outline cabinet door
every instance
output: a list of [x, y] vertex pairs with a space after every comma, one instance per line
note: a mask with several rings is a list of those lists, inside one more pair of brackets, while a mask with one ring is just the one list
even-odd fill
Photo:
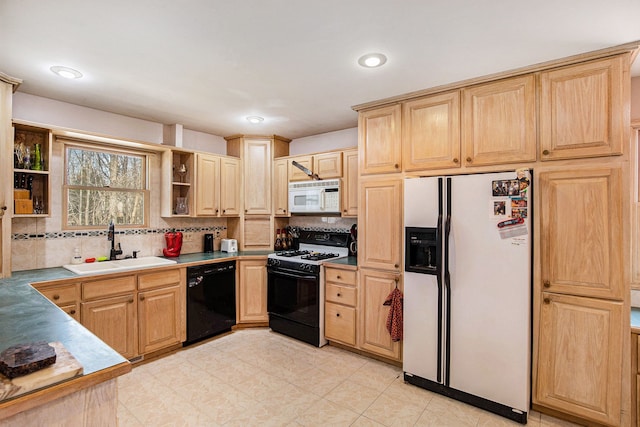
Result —
[[139, 349], [141, 354], [148, 353], [166, 347], [180, 343], [181, 313], [180, 287], [177, 283], [176, 285], [154, 290], [142, 292], [138, 293], [138, 317], [139, 339]]
[[547, 293], [543, 293], [543, 301], [540, 314], [540, 336], [539, 340], [536, 403], [567, 413], [608, 425], [620, 425], [622, 348], [623, 344], [622, 337], [623, 303], [595, 299]]
[[239, 316], [238, 323], [255, 322], [268, 322], [267, 303], [267, 281], [266, 260], [248, 260], [239, 262], [240, 275], [239, 296]]
[[288, 159], [280, 159], [274, 161], [274, 187], [273, 202], [274, 214], [277, 216], [288, 216]]
[[240, 197], [241, 193], [240, 189], [241, 187], [240, 163], [239, 159], [231, 158], [220, 158], [220, 207], [222, 216], [239, 216], [241, 207]]
[[401, 105], [395, 105], [372, 110], [360, 112], [358, 125], [360, 173], [365, 174], [392, 173], [401, 171], [402, 150], [401, 143]]
[[384, 269], [385, 270], [398, 270], [400, 266], [401, 254], [402, 232], [402, 182], [399, 178], [394, 180], [367, 180], [360, 183], [360, 197], [361, 207], [358, 227], [359, 231], [358, 248], [359, 257], [358, 262], [359, 266]]
[[342, 178], [342, 152], [328, 152], [330, 153], [317, 154], [313, 156], [313, 170], [321, 179]]
[[460, 167], [460, 93], [455, 92], [429, 97], [407, 102], [403, 106], [403, 141], [402, 145], [404, 170], [409, 171], [456, 167]]
[[541, 159], [545, 160], [590, 157], [608, 155], [622, 154], [625, 130], [629, 123], [628, 100], [629, 95], [628, 56], [626, 55], [540, 73], [540, 137]]
[[219, 212], [220, 200], [219, 190], [220, 186], [219, 182], [220, 170], [220, 158], [199, 153], [198, 152], [197, 157], [196, 192], [196, 214], [204, 216], [217, 216]]
[[358, 154], [357, 150], [351, 150], [343, 152], [343, 173], [344, 175], [342, 189], [342, 217], [357, 217], [358, 213]]
[[356, 346], [356, 312], [355, 308], [327, 302], [325, 305], [325, 337], [329, 340], [335, 340], [352, 346]]
[[244, 152], [245, 156], [244, 161], [244, 208], [246, 214], [271, 214], [271, 167], [272, 163], [271, 152], [271, 141], [268, 139], [244, 139]]
[[360, 273], [361, 294], [360, 303], [360, 329], [358, 333], [360, 348], [367, 351], [399, 361], [401, 357], [401, 347], [400, 342], [393, 342], [389, 332], [386, 327], [386, 323], [390, 307], [382, 305], [396, 285], [401, 287], [399, 273], [384, 272], [362, 269]]
[[532, 161], [536, 160], [536, 121], [535, 80], [533, 75], [529, 75], [463, 89], [463, 100], [462, 115], [463, 119], [462, 134], [465, 164], [469, 166], [477, 166]]
[[624, 298], [623, 267], [624, 252], [622, 201], [622, 173], [620, 169], [594, 169], [540, 173], [540, 232], [542, 284], [547, 291], [569, 294], [622, 300]]
[[315, 172], [313, 168], [313, 156], [300, 156], [289, 159], [289, 172], [288, 170], [289, 181], [299, 181], [310, 180], [311, 178], [305, 173], [297, 167], [293, 165], [293, 161], [313, 172]]
[[81, 322], [83, 325], [124, 357], [130, 359], [137, 355], [136, 347], [137, 341], [136, 314], [136, 302], [133, 294], [108, 298], [87, 302], [81, 304]]

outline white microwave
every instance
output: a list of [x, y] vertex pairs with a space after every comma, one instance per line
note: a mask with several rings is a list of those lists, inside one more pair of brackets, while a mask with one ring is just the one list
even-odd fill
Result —
[[321, 180], [294, 182], [289, 182], [289, 209], [291, 213], [318, 214], [340, 214], [340, 179], [329, 179], [327, 180]]

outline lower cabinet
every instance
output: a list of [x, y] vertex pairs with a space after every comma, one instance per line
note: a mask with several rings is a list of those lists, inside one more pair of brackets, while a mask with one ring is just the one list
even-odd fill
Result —
[[77, 321], [80, 321], [80, 292], [79, 283], [74, 284], [54, 285], [35, 285], [35, 288], [46, 297], [54, 303], [61, 309]]
[[397, 285], [402, 291], [402, 286], [399, 273], [373, 270], [360, 269], [360, 294], [359, 313], [360, 317], [359, 340], [359, 347], [363, 350], [397, 361], [401, 361], [401, 343], [392, 341], [390, 334], [386, 327], [386, 323], [390, 307], [383, 304], [387, 297]]
[[238, 297], [237, 323], [263, 323], [268, 322], [267, 301], [267, 281], [266, 258], [255, 260], [242, 260], [238, 261], [239, 278], [238, 291], [237, 293]]
[[124, 357], [129, 359], [164, 348], [180, 344], [186, 338], [186, 269], [173, 269], [135, 275], [116, 277], [87, 281], [82, 284], [81, 323]]
[[331, 267], [325, 267], [325, 337], [330, 341], [335, 341], [352, 346], [357, 344], [356, 338], [357, 274], [356, 270], [347, 270]]
[[640, 357], [639, 345], [640, 347], [639, 334], [637, 333], [632, 333], [631, 336], [631, 395], [632, 399], [631, 404], [631, 411], [632, 415], [631, 420], [631, 425], [636, 426], [640, 426], [640, 365], [639, 361]]
[[129, 359], [137, 356], [136, 302], [133, 293], [123, 295], [106, 298], [101, 298], [94, 301], [82, 303], [81, 323], [88, 329], [124, 357]]
[[623, 306], [621, 302], [549, 293], [543, 293], [540, 316], [537, 382], [537, 389], [534, 402], [553, 409], [585, 419], [612, 426], [620, 425], [622, 386], [622, 338]]

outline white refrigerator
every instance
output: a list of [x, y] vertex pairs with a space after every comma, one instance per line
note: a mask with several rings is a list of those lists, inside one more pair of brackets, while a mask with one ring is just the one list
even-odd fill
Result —
[[531, 241], [531, 205], [532, 199], [531, 170], [511, 172], [406, 179], [404, 185], [405, 245], [403, 366], [405, 381], [490, 411], [526, 425], [530, 401], [531, 320]]

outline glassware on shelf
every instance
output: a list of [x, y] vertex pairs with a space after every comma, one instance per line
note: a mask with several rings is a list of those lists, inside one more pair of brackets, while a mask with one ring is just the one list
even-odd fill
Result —
[[30, 169], [31, 167], [31, 154], [30, 147], [26, 147], [24, 148], [23, 157], [23, 168], [26, 169]]
[[43, 214], [45, 213], [43, 199], [42, 201], [42, 197], [36, 196], [34, 196], [33, 201], [33, 213], [36, 214]]
[[179, 167], [177, 173], [178, 174], [180, 178], [180, 182], [183, 183], [184, 181], [184, 177], [186, 176], [187, 172], [187, 168], [185, 164], [183, 162]]
[[41, 144], [35, 144], [34, 149], [34, 160], [32, 165], [32, 169], [34, 170], [38, 170], [38, 171], [42, 170], [41, 155]]
[[177, 197], [176, 200], [175, 214], [180, 215], [186, 215], [188, 214], [188, 210], [187, 199], [186, 197]]

